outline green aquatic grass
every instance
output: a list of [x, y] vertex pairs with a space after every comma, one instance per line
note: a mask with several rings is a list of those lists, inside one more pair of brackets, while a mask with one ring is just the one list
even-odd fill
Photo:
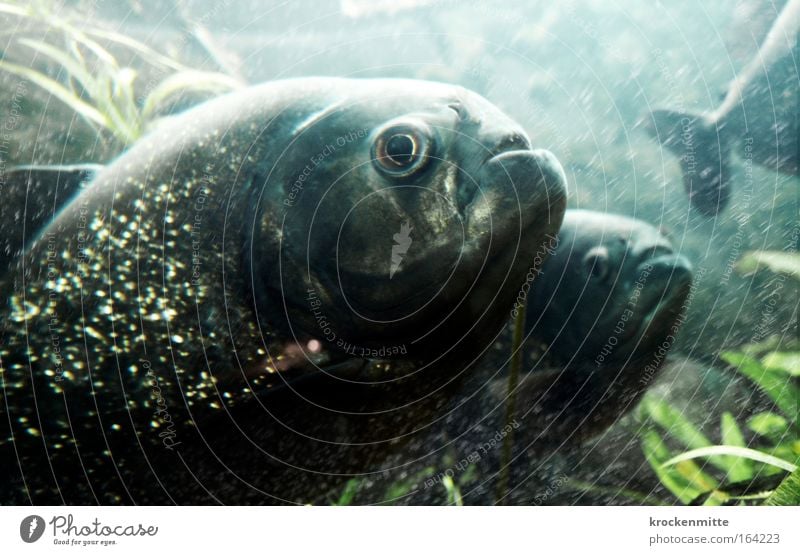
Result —
[[[800, 481], [797, 476], [800, 463], [800, 429], [798, 422], [800, 407], [800, 388], [795, 380], [800, 374], [800, 351], [781, 349], [781, 338], [772, 337], [758, 343], [744, 345], [741, 350], [723, 352], [720, 356], [734, 370], [749, 380], [773, 402], [777, 411], [765, 411], [752, 416], [743, 424], [756, 437], [748, 444], [741, 424], [728, 411], [722, 415], [720, 426], [721, 445], [713, 445], [696, 426], [687, 420], [678, 409], [651, 395], [646, 396], [639, 408], [646, 421], [640, 441], [647, 460], [663, 485], [683, 503], [738, 504], [759, 502], [787, 504], [800, 504]], [[794, 253], [758, 251], [745, 254], [737, 265], [737, 271], [750, 273], [762, 268], [800, 279], [800, 256]], [[685, 463], [695, 464], [697, 458], [724, 472], [718, 485], [713, 485], [710, 472], [688, 467], [693, 474], [687, 477]], [[667, 444], [667, 439], [684, 447], [685, 451], [673, 452]], [[779, 486], [775, 480], [784, 476], [785, 471], [791, 473]]]
[[352, 505], [362, 481], [356, 478], [352, 479], [348, 480], [339, 496], [335, 501], [331, 502], [331, 506], [347, 506]]
[[[186, 66], [129, 37], [113, 32], [74, 23], [68, 16], [53, 13], [46, 2], [20, 5], [0, 3], [0, 13], [32, 22], [40, 35], [58, 37], [50, 42], [23, 37], [16, 40], [16, 44], [32, 52], [33, 56], [59, 69], [54, 77], [37, 68], [24, 66], [4, 60], [0, 61], [0, 71], [28, 80], [64, 104], [97, 130], [107, 132], [124, 146], [134, 142], [158, 122], [160, 110], [182, 94], [197, 92], [221, 94], [243, 86], [242, 82], [224, 73], [200, 71]], [[117, 59], [99, 40], [126, 49], [142, 66], [150, 66], [158, 74], [166, 75], [144, 95], [137, 95], [137, 79], [140, 73], [132, 67], [121, 65]]]
[[[752, 380], [772, 399], [783, 414], [770, 411], [762, 412], [751, 417], [742, 425], [728, 411], [722, 415], [720, 423], [721, 444], [715, 445], [675, 407], [663, 400], [648, 394], [639, 407], [645, 422], [640, 441], [645, 457], [662, 484], [683, 503], [723, 504], [752, 503], [765, 500], [775, 486], [774, 478], [780, 478], [784, 472], [794, 472], [800, 464], [800, 433], [797, 426], [796, 400], [791, 400], [785, 390], [791, 386], [788, 374], [779, 379], [775, 376], [763, 379], [768, 371], [759, 360], [739, 353], [729, 353], [730, 359], [741, 363], [734, 367]], [[747, 444], [744, 427], [757, 435], [756, 439]], [[670, 442], [682, 446], [685, 451], [677, 451], [670, 447]], [[702, 466], [697, 465], [697, 460], [702, 461]], [[756, 483], [759, 487], [747, 487]]]
[[756, 271], [761, 268], [766, 268], [773, 272], [786, 274], [796, 279], [800, 280], [800, 254], [792, 252], [776, 251], [751, 251], [744, 254], [737, 263], [736, 268], [740, 273], [751, 273]]
[[[670, 466], [675, 465], [683, 461], [720, 455], [727, 455], [735, 458], [761, 462], [792, 472], [798, 469], [797, 465], [790, 462], [768, 454], [758, 450], [728, 445], [716, 445], [707, 447], [691, 450], [671, 458], [661, 464], [664, 466]], [[743, 479], [750, 478], [747, 473]]]
[[[769, 396], [780, 410], [789, 417], [797, 415], [800, 401], [800, 388], [790, 381], [791, 374], [782, 368], [772, 369], [764, 365], [761, 361], [745, 353], [728, 351], [721, 354], [721, 358], [733, 366], [737, 371], [751, 380], [763, 391]], [[769, 358], [769, 354], [763, 358]]]
[[786, 477], [783, 481], [765, 501], [765, 505], [782, 506], [795, 506], [800, 505], [800, 470], [796, 470]]
[[445, 476], [442, 481], [442, 483], [447, 493], [447, 504], [450, 505], [463, 506], [463, 501], [460, 488], [450, 476]]
[[510, 366], [508, 382], [505, 418], [505, 429], [509, 431], [503, 439], [501, 458], [501, 467], [497, 491], [497, 503], [501, 505], [508, 492], [508, 487], [510, 476], [510, 468], [513, 449], [513, 430], [512, 423], [515, 417], [517, 388], [522, 365], [522, 344], [524, 336], [526, 310], [527, 302], [517, 308], [517, 313], [514, 319]]

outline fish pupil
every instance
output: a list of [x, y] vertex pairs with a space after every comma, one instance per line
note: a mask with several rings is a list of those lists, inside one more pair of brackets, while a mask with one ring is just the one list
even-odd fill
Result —
[[415, 152], [415, 145], [414, 141], [409, 135], [399, 134], [391, 137], [386, 144], [386, 154], [393, 162], [399, 165], [403, 166], [413, 163]]

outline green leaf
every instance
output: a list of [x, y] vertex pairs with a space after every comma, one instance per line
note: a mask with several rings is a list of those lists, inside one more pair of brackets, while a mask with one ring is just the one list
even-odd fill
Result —
[[785, 373], [767, 369], [757, 360], [750, 357], [743, 353], [729, 351], [721, 353], [721, 358], [733, 366], [741, 373], [757, 384], [773, 401], [780, 410], [792, 421], [796, 421], [798, 417], [798, 410], [800, 410], [800, 388], [792, 384], [788, 377]]
[[[676, 408], [667, 402], [653, 395], [648, 395], [642, 402], [645, 413], [671, 436], [690, 449], [694, 449], [714, 445], [707, 437]], [[707, 461], [714, 466], [726, 472], [730, 472], [733, 462], [726, 458], [714, 457]]]
[[463, 502], [461, 493], [459, 488], [454, 482], [451, 476], [444, 476], [442, 483], [446, 490], [447, 494], [447, 503], [451, 505], [463, 506]]
[[145, 120], [150, 119], [160, 106], [169, 98], [178, 93], [189, 90], [194, 91], [206, 91], [214, 93], [223, 93], [242, 87], [240, 82], [222, 73], [188, 70], [173, 74], [165, 79], [148, 94], [142, 109], [142, 116]]
[[73, 110], [87, 119], [105, 128], [110, 129], [109, 121], [106, 116], [84, 101], [56, 81], [35, 70], [7, 62], [0, 61], [0, 69], [27, 79], [33, 82], [69, 106]]
[[669, 458], [671, 454], [667, 446], [653, 429], [644, 432], [641, 437], [641, 446], [646, 459], [663, 485], [685, 505], [703, 493], [716, 489], [717, 485], [713, 478], [707, 475], [691, 461], [675, 467], [665, 467], [662, 463]]
[[122, 34], [102, 29], [86, 29], [86, 34], [111, 41], [126, 47], [131, 50], [137, 52], [143, 60], [155, 66], [162, 66], [179, 71], [184, 71], [188, 69], [186, 66], [162, 54], [142, 43]]
[[792, 472], [797, 469], [797, 465], [790, 462], [754, 449], [723, 445], [719, 445], [691, 450], [671, 458], [662, 464], [667, 467], [689, 460], [705, 457], [709, 457], [717, 455], [728, 455], [737, 457], [741, 457], [768, 464]]
[[765, 367], [770, 370], [775, 370], [784, 372], [791, 376], [800, 377], [800, 352], [771, 352], [762, 358], [762, 362]]
[[119, 108], [122, 118], [127, 122], [132, 137], [137, 138], [141, 135], [141, 115], [138, 107], [136, 103], [134, 89], [133, 85], [136, 78], [136, 72], [131, 68], [123, 68], [118, 70], [113, 80], [112, 100]]
[[800, 505], [800, 471], [796, 470], [784, 479], [784, 480], [772, 494], [765, 500], [765, 505], [780, 506], [795, 506]]
[[651, 395], [646, 397], [643, 401], [643, 405], [646, 413], [651, 419], [664, 429], [673, 437], [683, 443], [686, 447], [693, 448], [707, 446], [713, 443], [677, 409], [662, 399]]
[[781, 345], [783, 338], [777, 335], [770, 335], [761, 341], [744, 344], [738, 349], [742, 352], [752, 355], [756, 355], [775, 350]]
[[[738, 447], [747, 447], [741, 430], [732, 414], [726, 411], [721, 418], [721, 438], [723, 444]], [[727, 458], [729, 466], [727, 478], [728, 482], [740, 482], [752, 478], [753, 474], [753, 463], [748, 459], [740, 457], [734, 457], [732, 458]]]
[[49, 44], [38, 41], [27, 39], [20, 39], [19, 43], [24, 45], [44, 55], [62, 66], [70, 76], [80, 82], [81, 86], [88, 91], [92, 91], [95, 86], [95, 81], [86, 68], [77, 60]]
[[751, 417], [748, 421], [748, 427], [754, 432], [760, 435], [773, 437], [783, 435], [786, 431], [788, 427], [788, 423], [784, 417], [774, 412], [762, 412]]
[[[725, 484], [723, 488], [723, 493], [727, 498], [723, 505], [739, 505], [746, 504], [750, 501], [756, 501], [766, 499], [769, 495], [779, 484], [782, 477], [785, 473], [779, 470], [778, 471], [782, 476], [769, 475], [771, 476], [759, 475], [746, 481]], [[691, 502], [691, 505], [702, 505], [707, 503], [710, 494], [715, 492], [709, 492], [708, 494], [704, 494]]]
[[93, 53], [96, 58], [105, 65], [108, 70], [115, 71], [119, 69], [117, 61], [115, 57], [98, 43], [95, 41], [89, 38], [82, 32], [72, 28], [68, 28], [67, 31], [71, 36], [73, 40], [86, 48]]
[[349, 479], [344, 487], [339, 499], [332, 504], [336, 506], [344, 506], [351, 505], [358, 490], [360, 484], [360, 480], [356, 478]]
[[28, 11], [20, 7], [13, 5], [5, 3], [0, 3], [0, 12], [20, 16], [24, 16], [28, 15]]
[[761, 267], [765, 267], [773, 272], [788, 274], [796, 279], [800, 279], [800, 254], [781, 251], [751, 251], [744, 254], [736, 264], [737, 271], [744, 274], [752, 273], [756, 271]]

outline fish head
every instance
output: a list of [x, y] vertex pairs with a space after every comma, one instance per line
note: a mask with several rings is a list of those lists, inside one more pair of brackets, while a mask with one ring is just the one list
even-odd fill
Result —
[[526, 312], [528, 330], [547, 345], [550, 353], [561, 361], [592, 361], [598, 366], [628, 361], [653, 352], [667, 340], [666, 351], [674, 339], [675, 325], [689, 293], [692, 279], [692, 266], [685, 257], [675, 252], [671, 243], [658, 229], [640, 220], [604, 213], [581, 210], [568, 210], [559, 237], [559, 242], [554, 254], [543, 264], [542, 273]]
[[[502, 325], [538, 244], [559, 228], [565, 206], [565, 174], [555, 157], [547, 151], [534, 149], [521, 127], [484, 98], [460, 87], [419, 81], [395, 80], [349, 81], [353, 91], [300, 126], [290, 159], [303, 158], [293, 174], [305, 175], [300, 186], [301, 199], [285, 209], [281, 260], [301, 260], [304, 289], [320, 299], [326, 321], [337, 323], [337, 337], [347, 336], [347, 342], [373, 346], [391, 341], [417, 345], [420, 352], [461, 338], [488, 311], [493, 311], [491, 329]], [[318, 332], [319, 312], [306, 307], [298, 311], [306, 329]]]

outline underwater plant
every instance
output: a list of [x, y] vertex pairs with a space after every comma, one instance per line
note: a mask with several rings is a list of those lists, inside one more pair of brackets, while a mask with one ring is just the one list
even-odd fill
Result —
[[423, 468], [408, 473], [404, 472], [381, 487], [379, 481], [360, 477], [348, 480], [337, 495], [327, 497], [328, 504], [335, 506], [356, 505], [372, 503], [392, 505], [422, 488], [431, 488], [430, 495], [436, 500], [434, 504], [464, 506], [462, 490], [476, 482], [477, 472], [474, 465], [467, 466], [463, 472], [451, 472], [458, 461], [454, 449], [449, 449], [443, 454], [436, 465], [427, 465]]
[[[71, 17], [60, 12], [56, 14], [48, 2], [0, 3], [0, 15], [21, 20], [35, 27], [39, 36], [59, 37], [46, 41], [24, 37], [16, 38], [16, 45], [33, 52], [34, 60], [41, 56], [42, 64], [53, 65], [52, 72], [0, 59], [0, 71], [28, 80], [63, 103], [96, 129], [107, 132], [123, 146], [133, 142], [158, 123], [166, 109], [182, 95], [201, 93], [217, 95], [242, 87], [245, 83], [224, 73], [201, 71], [189, 67], [126, 35], [77, 21], [77, 14]], [[160, 79], [138, 87], [139, 71], [119, 61], [108, 48], [112, 45], [128, 52], [136, 59], [152, 69]]]
[[[800, 504], [800, 488], [797, 483], [800, 464], [800, 386], [796, 383], [800, 373], [800, 349], [790, 343], [790, 350], [781, 347], [780, 338], [774, 337], [760, 343], [743, 346], [740, 350], [722, 352], [720, 357], [740, 375], [751, 382], [773, 402], [774, 409], [756, 414], [741, 423], [729, 411], [722, 414], [720, 425], [721, 444], [713, 444], [696, 425], [683, 416], [680, 410], [654, 395], [646, 396], [639, 408], [641, 446], [647, 460], [660, 481], [681, 503], [702, 505], [779, 503]], [[800, 280], [800, 256], [794, 253], [771, 251], [754, 251], [744, 255], [737, 264], [737, 270], [743, 273], [753, 272], [761, 267]], [[668, 444], [668, 439], [683, 446], [687, 451], [675, 452]], [[750, 442], [745, 441], [744, 425], [754, 437]], [[705, 460], [707, 464], [698, 464], [699, 459]]]

